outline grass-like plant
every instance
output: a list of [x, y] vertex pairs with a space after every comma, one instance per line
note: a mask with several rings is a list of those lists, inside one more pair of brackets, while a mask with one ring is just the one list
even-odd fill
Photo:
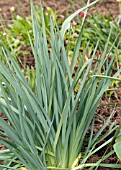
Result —
[[[1, 152], [0, 159], [4, 159], [4, 165], [0, 165], [4, 169], [14, 169], [23, 166], [30, 170], [61, 170], [73, 170], [82, 169], [86, 167], [111, 166], [106, 164], [99, 164], [105, 159], [111, 155], [115, 151], [106, 152], [102, 159], [95, 163], [86, 163], [91, 156], [102, 148], [111, 143], [114, 137], [111, 137], [97, 148], [97, 144], [116, 130], [117, 126], [112, 125], [107, 133], [100, 137], [100, 135], [108, 123], [111, 117], [107, 120], [98, 133], [94, 135], [95, 112], [98, 106], [101, 97], [113, 80], [119, 80], [117, 77], [121, 71], [121, 69], [111, 77], [112, 71], [112, 67], [115, 56], [114, 54], [109, 62], [108, 57], [112, 48], [107, 52], [108, 45], [111, 34], [110, 34], [104, 49], [104, 52], [98, 56], [98, 61], [93, 63], [96, 52], [99, 43], [98, 41], [91, 57], [85, 62], [85, 56], [88, 50], [89, 42], [87, 45], [83, 53], [81, 59], [79, 53], [82, 37], [82, 33], [84, 24], [84, 20], [81, 27], [82, 28], [75, 46], [73, 55], [70, 65], [68, 61], [68, 50], [64, 45], [63, 38], [70, 22], [78, 13], [87, 8], [96, 2], [96, 1], [77, 11], [66, 19], [60, 31], [56, 25], [56, 29], [53, 25], [52, 19], [50, 17], [50, 34], [51, 44], [48, 45], [46, 34], [43, 12], [42, 7], [41, 10], [42, 16], [41, 20], [42, 24], [42, 28], [40, 28], [33, 5], [32, 6], [32, 14], [34, 38], [34, 44], [30, 37], [30, 41], [35, 60], [36, 68], [35, 90], [31, 90], [29, 83], [23, 74], [21, 70], [7, 48], [3, 45], [3, 54], [6, 58], [6, 63], [0, 62], [0, 109], [9, 121], [9, 124], [0, 117], [0, 126], [2, 127], [0, 133], [0, 142], [9, 149]], [[76, 67], [78, 56], [80, 59], [77, 70], [75, 72], [75, 65]], [[87, 139], [86, 134], [90, 126], [91, 130], [90, 134]], [[78, 85], [79, 87], [77, 94], [75, 96], [75, 90]], [[119, 167], [117, 164], [115, 167]]]
[[119, 11], [118, 22], [117, 22], [120, 27], [121, 21], [121, 0], [117, 0], [117, 1], [119, 4]]
[[[116, 153], [118, 158], [121, 160], [121, 124], [116, 132], [117, 133], [116, 136], [114, 147], [114, 149]], [[121, 169], [121, 166], [120, 167]]]

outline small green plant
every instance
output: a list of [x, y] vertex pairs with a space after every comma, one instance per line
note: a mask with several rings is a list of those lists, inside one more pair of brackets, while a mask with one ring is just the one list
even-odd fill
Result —
[[[88, 14], [88, 16], [86, 19], [85, 24], [85, 28], [83, 31], [83, 42], [80, 49], [82, 52], [84, 48], [85, 49], [87, 42], [90, 41], [90, 47], [88, 50], [88, 54], [86, 55], [90, 55], [94, 49], [95, 46], [97, 41], [100, 40], [100, 43], [98, 47], [98, 52], [102, 51], [104, 50], [104, 46], [108, 37], [111, 28], [112, 30], [112, 35], [111, 35], [108, 48], [110, 48], [113, 43], [116, 36], [121, 34], [120, 29], [116, 23], [116, 22], [111, 20], [110, 16], [106, 18], [103, 14]], [[81, 14], [79, 15], [77, 22], [75, 19], [72, 23], [72, 27], [70, 39], [70, 52], [72, 55], [75, 44], [76, 41], [74, 41], [78, 38], [80, 30], [80, 25], [82, 24], [83, 20]], [[120, 56], [121, 54], [120, 47], [117, 48], [117, 46], [120, 46], [121, 39], [120, 36], [119, 36], [114, 46], [113, 53], [114, 51], [117, 53], [117, 57], [119, 65], [120, 65]], [[70, 33], [67, 33], [65, 36], [65, 40], [68, 44], [68, 37]]]
[[[111, 31], [110, 33], [102, 55], [99, 55], [99, 59], [96, 63], [94, 68], [93, 63], [95, 57], [99, 42], [97, 42], [92, 54], [90, 58], [85, 63], [84, 59], [90, 44], [88, 42], [80, 59], [79, 51], [82, 40], [82, 33], [85, 19], [85, 17], [81, 26], [81, 30], [75, 46], [73, 55], [70, 64], [68, 62], [68, 49], [64, 45], [64, 36], [70, 22], [80, 12], [91, 6], [99, 0], [96, 1], [77, 11], [66, 19], [62, 26], [61, 31], [56, 24], [56, 30], [50, 17], [50, 42], [51, 48], [48, 47], [47, 37], [43, 11], [41, 6], [41, 19], [42, 27], [40, 27], [34, 7], [32, 6], [32, 18], [34, 38], [34, 43], [29, 34], [29, 37], [35, 60], [36, 69], [34, 90], [29, 86], [31, 86], [27, 79], [22, 72], [14, 58], [4, 44], [2, 48], [4, 57], [6, 58], [6, 62], [0, 62], [0, 109], [9, 121], [10, 125], [1, 118], [0, 119], [0, 126], [2, 127], [0, 133], [0, 142], [9, 149], [5, 151], [2, 151], [0, 157], [4, 158], [5, 164], [0, 166], [4, 169], [15, 169], [24, 167], [24, 169], [33, 170], [74, 170], [83, 169], [86, 167], [92, 167], [92, 168], [100, 166], [105, 167], [111, 166], [100, 162], [109, 157], [114, 151], [105, 152], [104, 157], [95, 163], [87, 163], [90, 157], [105, 146], [111, 144], [113, 137], [110, 138], [98, 147], [97, 146], [99, 143], [117, 129], [114, 123], [111, 125], [109, 130], [104, 135], [100, 136], [105, 127], [110, 121], [112, 114], [104, 124], [97, 134], [93, 135], [95, 120], [95, 111], [103, 94], [107, 89], [113, 80], [121, 80], [116, 77], [120, 74], [121, 70], [120, 68], [111, 78], [112, 66], [114, 61], [115, 55], [112, 55], [112, 59], [108, 63], [108, 57], [113, 46], [107, 52]], [[79, 59], [79, 64], [74, 76], [73, 76], [78, 57]], [[91, 128], [91, 132], [87, 139], [86, 135], [90, 126]], [[79, 86], [76, 96], [75, 95], [75, 89]], [[106, 66], [104, 71], [102, 72], [104, 65]], [[87, 146], [84, 148], [85, 141]], [[115, 167], [119, 167], [119, 165], [115, 165]]]
[[[31, 15], [25, 18], [22, 17], [18, 15], [13, 18], [12, 23], [8, 24], [8, 27], [4, 26], [4, 22], [2, 23], [3, 27], [3, 31], [0, 31], [0, 38], [6, 45], [10, 50], [13, 55], [16, 55], [17, 58], [21, 52], [23, 55], [30, 51], [24, 51], [20, 48], [30, 46], [30, 42], [27, 33], [28, 32], [32, 40], [33, 40], [34, 36], [33, 38], [32, 21]], [[52, 8], [47, 7], [46, 12], [44, 12], [44, 14], [46, 29], [47, 35], [49, 35], [50, 34], [49, 29], [49, 21], [50, 15], [53, 19], [53, 22], [55, 25], [56, 21], [56, 12], [51, 9]], [[38, 20], [41, 16], [41, 14], [39, 8], [40, 7], [36, 7], [37, 15], [36, 13]], [[41, 27], [41, 22], [39, 22], [39, 23]]]

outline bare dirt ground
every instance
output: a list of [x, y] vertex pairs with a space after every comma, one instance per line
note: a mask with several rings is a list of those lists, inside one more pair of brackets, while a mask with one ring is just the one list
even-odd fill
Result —
[[[0, 9], [1, 13], [5, 18], [9, 19], [11, 18], [11, 14], [10, 9], [11, 7], [15, 7], [16, 14], [19, 14], [25, 16], [29, 14], [30, 14], [30, 9], [29, 0], [0, 0]], [[119, 11], [118, 10], [118, 4], [116, 0], [100, 0], [95, 6], [91, 7], [90, 12], [90, 13], [97, 12], [95, 13], [100, 13], [100, 12], [104, 14], [104, 15], [108, 15], [110, 13], [113, 17], [114, 18], [118, 15]], [[72, 11], [73, 6], [69, 2], [69, 0], [43, 0], [42, 2], [44, 7], [46, 7], [48, 6], [56, 10], [60, 13], [62, 14], [66, 12], [66, 11], [70, 9]], [[78, 8], [82, 7], [85, 3], [86, 5], [86, 0], [73, 0], [73, 4]], [[35, 5], [40, 3], [40, 0], [34, 0]]]
[[[11, 14], [10, 9], [11, 7], [15, 7], [15, 14], [19, 15], [24, 16], [30, 15], [31, 11], [30, 10], [29, 0], [0, 0], [0, 16], [2, 20], [3, 18], [8, 20], [11, 19]], [[120, 105], [116, 108], [115, 113], [112, 119], [112, 121], [116, 123], [116, 124], [120, 124], [121, 122], [121, 91], [118, 91], [114, 96], [113, 98], [105, 98], [104, 96], [100, 104], [100, 105], [104, 105], [107, 104], [107, 105], [111, 104], [112, 106], [113, 107], [106, 106], [99, 108], [96, 113], [97, 114], [102, 117], [106, 119], [108, 118], [112, 111], [114, 107], [114, 103]], [[114, 20], [119, 13], [118, 6], [118, 2], [117, 4], [116, 0], [100, 0], [97, 4], [89, 9], [89, 13], [102, 13], [106, 16], [108, 16], [110, 14]], [[65, 14], [68, 10], [70, 14], [73, 10], [73, 6], [66, 0], [43, 0], [42, 2], [44, 7], [46, 7], [48, 6], [55, 10], [60, 14]], [[116, 155], [112, 155], [107, 161], [106, 159], [106, 163], [119, 163], [119, 161], [117, 159]], [[84, 6], [84, 0], [73, 0], [74, 4], [75, 4], [76, 8], [80, 8], [80, 7]], [[93, 162], [94, 162], [100, 158], [101, 158], [103, 152], [102, 150], [102, 153], [100, 152], [95, 155], [91, 160]], [[97, 121], [97, 124], [95, 130], [97, 130], [101, 127], [102, 123]], [[111, 168], [98, 168], [98, 170], [114, 170]], [[36, 5], [40, 3], [40, 0], [34, 0], [34, 2]], [[4, 146], [0, 145], [0, 149], [4, 149]], [[1, 113], [0, 116], [3, 116]]]

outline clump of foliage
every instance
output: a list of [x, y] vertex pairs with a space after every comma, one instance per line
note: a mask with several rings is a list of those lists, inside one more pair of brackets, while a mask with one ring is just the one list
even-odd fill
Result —
[[[34, 39], [32, 39], [29, 33], [29, 38], [34, 56], [36, 68], [35, 71], [35, 88], [32, 89], [28, 81], [19, 67], [16, 61], [4, 44], [2, 47], [2, 55], [6, 58], [6, 62], [0, 62], [0, 109], [9, 121], [10, 125], [1, 118], [0, 119], [0, 126], [2, 127], [0, 133], [0, 142], [9, 149], [1, 152], [2, 158], [4, 158], [5, 164], [0, 166], [5, 169], [9, 168], [13, 169], [18, 168], [23, 166], [27, 169], [32, 170], [34, 169], [39, 170], [55, 169], [72, 170], [83, 169], [86, 167], [96, 167], [100, 166], [105, 167], [110, 167], [111, 165], [101, 163], [104, 160], [114, 153], [114, 151], [106, 150], [103, 158], [94, 163], [87, 163], [87, 160], [94, 154], [105, 146], [110, 144], [115, 139], [111, 137], [106, 141], [97, 147], [99, 143], [117, 129], [116, 125], [112, 124], [107, 132], [100, 137], [100, 135], [110, 120], [111, 115], [96, 135], [94, 133], [95, 115], [95, 111], [103, 94], [107, 89], [113, 80], [121, 80], [116, 77], [120, 74], [121, 70], [120, 68], [111, 78], [112, 71], [112, 67], [115, 57], [114, 53], [109, 63], [108, 58], [113, 47], [113, 44], [109, 50], [108, 47], [111, 34], [111, 30], [102, 54], [98, 56], [99, 60], [95, 63], [95, 67], [92, 65], [98, 48], [99, 43], [98, 40], [91, 55], [85, 63], [85, 56], [87, 53], [89, 46], [88, 42], [80, 58], [80, 46], [83, 42], [82, 38], [85, 18], [83, 20], [80, 33], [75, 45], [73, 55], [69, 64], [68, 59], [68, 46], [64, 46], [64, 36], [69, 24], [74, 17], [84, 10], [99, 0], [96, 1], [77, 11], [66, 19], [60, 31], [56, 24], [56, 30], [51, 17], [50, 20], [50, 43], [48, 46], [48, 33], [47, 35], [43, 11], [41, 6], [41, 28], [34, 8], [32, 4], [32, 24]], [[91, 126], [91, 131], [87, 139], [86, 135], [89, 128]], [[80, 61], [76, 72], [74, 72], [77, 62]], [[75, 89], [79, 86], [76, 96], [75, 95]], [[112, 165], [118, 168], [121, 167], [121, 165]], [[84, 149], [83, 147], [86, 141], [86, 146]], [[106, 66], [104, 70], [104, 65]]]
[[[80, 49], [82, 52], [84, 48], [85, 49], [87, 42], [90, 41], [90, 45], [88, 51], [88, 55], [90, 55], [94, 49], [95, 46], [97, 41], [100, 40], [100, 43], [98, 48], [99, 52], [104, 50], [104, 46], [108, 37], [110, 31], [112, 28], [112, 34], [110, 39], [108, 48], [110, 48], [113, 43], [115, 38], [119, 33], [120, 36], [120, 29], [116, 22], [111, 20], [110, 16], [106, 18], [105, 18], [103, 14], [99, 14], [95, 15], [96, 14], [90, 14], [92, 15], [88, 15], [85, 22], [85, 28], [83, 31], [83, 42], [81, 47]], [[83, 19], [81, 14], [76, 20], [72, 22], [72, 26], [70, 40], [69, 38], [71, 46], [70, 51], [70, 56], [73, 52], [73, 51], [75, 44], [76, 41], [74, 41], [78, 38], [80, 30], [80, 26], [82, 23]], [[113, 52], [115, 51], [116, 53], [116, 60], [120, 67], [121, 65], [121, 53], [120, 49], [121, 37], [119, 36], [116, 42], [114, 47]], [[65, 35], [65, 39], [67, 42], [68, 44], [68, 39], [70, 32]], [[80, 16], [80, 20], [79, 18]], [[117, 47], [118, 45], [118, 49]]]

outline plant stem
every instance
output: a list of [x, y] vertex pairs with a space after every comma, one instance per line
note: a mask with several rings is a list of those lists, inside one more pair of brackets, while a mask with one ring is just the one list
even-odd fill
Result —
[[73, 168], [65, 168], [53, 167], [49, 167], [46, 169], [59, 170], [79, 170], [80, 168], [89, 167], [93, 167], [97, 166], [97, 163], [86, 163], [88, 164], [83, 164]]
[[121, 0], [119, 3], [119, 12], [121, 16]]

